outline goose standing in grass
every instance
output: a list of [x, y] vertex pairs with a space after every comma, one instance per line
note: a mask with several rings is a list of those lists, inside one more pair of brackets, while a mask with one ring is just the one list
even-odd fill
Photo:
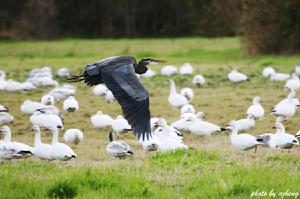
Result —
[[7, 125], [13, 123], [14, 119], [14, 117], [10, 114], [7, 112], [0, 112], [0, 126], [5, 125]]
[[168, 77], [174, 75], [178, 73], [178, 70], [175, 66], [171, 65], [167, 65], [161, 68], [161, 74]]
[[110, 103], [116, 100], [113, 94], [110, 90], [107, 90], [105, 94], [105, 99], [107, 103]]
[[243, 81], [247, 81], [248, 79], [248, 78], [245, 74], [241, 73], [236, 70], [232, 70], [227, 76], [230, 81], [234, 83], [238, 83]]
[[289, 79], [290, 78], [290, 74], [280, 73], [273, 73], [275, 74], [271, 74], [270, 79], [273, 81], [285, 81]]
[[191, 64], [190, 63], [186, 63], [180, 67], [179, 72], [181, 75], [189, 75], [193, 73], [193, 68]]
[[105, 114], [104, 115], [102, 111], [98, 111], [96, 114], [91, 117], [91, 123], [92, 123], [94, 127], [99, 128], [104, 128], [108, 126], [111, 126], [113, 121], [113, 120], [109, 115]]
[[239, 131], [247, 131], [255, 127], [255, 117], [251, 115], [248, 115], [247, 118], [242, 119], [238, 120], [233, 120], [229, 122], [228, 126], [235, 126], [235, 128]]
[[41, 135], [40, 128], [36, 125], [34, 125], [32, 129], [33, 129], [35, 133], [34, 142], [34, 155], [38, 158], [42, 160], [50, 161], [54, 160], [54, 157], [52, 155], [52, 145], [48, 144], [42, 143], [41, 139]]
[[190, 104], [182, 106], [180, 111], [181, 115], [181, 116], [186, 113], [196, 113], [194, 106]]
[[192, 117], [196, 116], [195, 113], [191, 113], [187, 112], [188, 113], [183, 113], [179, 119], [180, 120], [175, 121], [169, 125], [178, 130], [189, 131], [189, 128], [190, 122], [186, 120], [190, 117]]
[[180, 108], [185, 105], [189, 104], [189, 103], [186, 97], [178, 93], [177, 94], [175, 82], [173, 80], [169, 80], [170, 84], [170, 91], [169, 95], [168, 100], [170, 104], [171, 105], [176, 108]]
[[40, 101], [41, 101], [42, 104], [49, 106], [50, 105], [54, 105], [55, 104], [55, 100], [53, 96], [48, 94], [42, 96]]
[[45, 108], [46, 106], [46, 105], [40, 102], [33, 101], [29, 100], [27, 100], [23, 102], [20, 108], [21, 112], [25, 113], [26, 114], [30, 114], [30, 115], [34, 113], [36, 110]]
[[186, 118], [188, 129], [191, 133], [196, 135], [205, 136], [213, 134], [219, 132], [225, 131], [226, 129], [212, 123], [205, 121], [201, 120], [204, 118], [204, 113], [202, 112], [198, 112], [197, 114]]
[[57, 160], [63, 161], [67, 161], [73, 158], [76, 158], [77, 156], [73, 150], [67, 145], [59, 142], [59, 132], [57, 127], [51, 127], [50, 130], [51, 130], [53, 134], [52, 145], [52, 151], [51, 153], [54, 159]]
[[175, 129], [167, 125], [166, 121], [162, 119], [158, 120], [156, 124], [160, 126], [155, 130], [153, 134], [157, 137], [158, 141], [158, 147], [161, 152], [174, 151], [172, 150], [181, 149], [187, 149], [188, 147], [183, 143], [182, 138], [183, 137], [178, 136], [178, 134], [179, 132]]
[[106, 95], [107, 90], [108, 90], [106, 86], [104, 84], [100, 84], [96, 86], [95, 86], [93, 90], [94, 95], [98, 96], [102, 96]]
[[192, 103], [194, 95], [194, 93], [192, 89], [187, 87], [182, 89], [181, 90], [180, 94], [187, 98], [188, 102], [191, 103]]
[[5, 106], [0, 104], [0, 112], [9, 112], [9, 108]]
[[78, 110], [79, 108], [79, 104], [77, 100], [76, 100], [74, 96], [70, 95], [72, 96], [69, 96], [65, 101], [64, 99], [63, 106], [64, 111], [70, 112], [74, 112]]
[[[5, 158], [2, 157], [2, 159], [12, 159], [27, 158], [33, 155], [34, 153], [34, 152], [33, 148], [25, 144], [18, 142], [12, 142], [11, 139], [11, 129], [7, 126], [6, 125], [0, 128], [0, 135], [3, 135], [4, 137], [2, 142], [0, 142], [0, 154], [4, 152], [8, 152], [5, 157], [5, 154], [2, 154]], [[0, 158], [1, 160], [1, 156]]]
[[294, 91], [290, 91], [290, 92], [287, 97], [288, 98], [286, 98], [282, 100], [273, 107], [273, 108], [287, 104], [291, 104], [291, 103], [296, 105], [296, 106], [300, 105], [300, 102], [296, 95], [296, 92]]
[[57, 115], [47, 111], [46, 112], [36, 111], [30, 118], [30, 123], [31, 121], [32, 125], [36, 125], [40, 127], [41, 128], [49, 129], [53, 127], [59, 128], [63, 128], [63, 124], [61, 118]]
[[128, 123], [128, 122], [122, 115], [118, 115], [116, 119], [112, 121], [111, 126], [112, 124], [112, 129], [115, 133], [119, 134], [120, 133], [131, 131], [131, 127]]
[[296, 110], [300, 105], [295, 92], [290, 92], [290, 93], [287, 98], [283, 100], [273, 107], [270, 114], [278, 116], [280, 116], [284, 117], [285, 120], [287, 120], [289, 119], [295, 114]]
[[59, 68], [57, 72], [57, 75], [60, 77], [69, 77], [70, 75], [70, 73], [68, 69], [64, 67], [60, 68]]
[[254, 97], [252, 101], [253, 103], [247, 110], [247, 116], [248, 116], [252, 115], [251, 116], [255, 117], [255, 119], [259, 119], [261, 120], [264, 115], [264, 109], [260, 103], [261, 102], [261, 98], [259, 96], [255, 96], [257, 97]]
[[297, 74], [293, 73], [290, 79], [288, 79], [284, 87], [285, 90], [295, 91], [299, 89], [300, 87], [300, 82], [299, 78]]
[[279, 118], [276, 119], [276, 123], [275, 127], [277, 130], [272, 139], [275, 141], [277, 146], [281, 149], [289, 149], [293, 147], [295, 145], [299, 145], [299, 142], [297, 138], [293, 135], [286, 133], [285, 132], [285, 128], [282, 122], [284, 119], [279, 117]]
[[77, 144], [75, 145], [79, 144], [79, 142], [83, 139], [83, 135], [82, 131], [81, 131], [78, 129], [68, 129], [64, 134], [63, 138], [65, 142], [70, 143]]
[[265, 145], [268, 140], [271, 139], [267, 136], [263, 138], [265, 139], [259, 138], [257, 138], [252, 135], [244, 133], [240, 134], [238, 134], [238, 129], [235, 125], [231, 125], [226, 128], [231, 131], [230, 139], [231, 141], [232, 146], [237, 149], [243, 151], [249, 150], [255, 148], [255, 153], [258, 145]]
[[203, 87], [205, 83], [205, 78], [201, 75], [199, 74], [195, 76], [194, 77], [192, 81], [193, 85], [195, 85], [199, 87]]
[[109, 142], [106, 148], [106, 151], [114, 157], [119, 158], [123, 158], [130, 155], [134, 154], [133, 151], [128, 144], [121, 140], [114, 140], [113, 137], [113, 133], [112, 129], [109, 133]]
[[270, 78], [271, 76], [272, 75], [276, 73], [276, 72], [273, 67], [269, 67], [271, 66], [264, 68], [262, 72], [262, 73], [265, 78]]

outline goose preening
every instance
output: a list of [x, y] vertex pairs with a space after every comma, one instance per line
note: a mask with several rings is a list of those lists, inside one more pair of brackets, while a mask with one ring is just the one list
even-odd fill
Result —
[[15, 159], [23, 158], [27, 158], [33, 155], [34, 153], [34, 149], [31, 147], [25, 144], [19, 142], [11, 141], [11, 129], [7, 126], [6, 125], [0, 128], [0, 135], [4, 136], [3, 140], [4, 141], [0, 142], [0, 159], [8, 160]]
[[41, 100], [41, 103], [48, 106], [49, 105], [54, 105], [55, 104], [55, 100], [53, 96], [48, 94], [42, 96], [40, 102]]
[[101, 83], [104, 83], [114, 96], [121, 106], [124, 115], [134, 133], [138, 136], [138, 140], [142, 136], [143, 139], [151, 137], [149, 102], [148, 92], [137, 78], [136, 74], [144, 74], [147, 70], [147, 65], [154, 62], [159, 63], [166, 61], [156, 60], [151, 58], [143, 59], [138, 62], [134, 57], [122, 56], [117, 57], [110, 57], [91, 65], [86, 66], [82, 75], [74, 76], [69, 79], [71, 81], [85, 81], [89, 86], [97, 85]]
[[112, 129], [114, 132], [119, 134], [120, 133], [131, 131], [131, 127], [128, 122], [122, 115], [118, 115], [116, 119], [113, 120], [111, 124], [112, 128]]
[[9, 108], [5, 106], [0, 104], [0, 112], [9, 112]]
[[113, 121], [113, 120], [109, 115], [105, 114], [102, 113], [102, 111], [98, 111], [96, 114], [91, 117], [91, 123], [92, 123], [94, 127], [99, 128], [104, 128], [108, 126], [111, 126]]
[[193, 84], [199, 87], [203, 87], [205, 83], [205, 78], [201, 75], [197, 74], [199, 75], [194, 76], [194, 77], [192, 81]]
[[106, 148], [106, 151], [114, 157], [119, 158], [123, 158], [129, 155], [132, 155], [133, 153], [133, 151], [128, 144], [121, 140], [113, 140], [113, 133], [111, 130], [109, 133], [109, 142]]
[[238, 83], [243, 81], [247, 81], [248, 79], [248, 78], [245, 74], [241, 73], [236, 70], [232, 70], [227, 76], [230, 81], [234, 83]]
[[63, 67], [61, 68], [59, 68], [57, 72], [57, 75], [60, 77], [69, 77], [70, 75], [69, 70], [67, 68]]
[[74, 112], [78, 110], [79, 108], [79, 104], [78, 102], [75, 98], [75, 97], [71, 95], [72, 96], [70, 96], [66, 99], [65, 99], [63, 103], [63, 107], [64, 111], [70, 112]]
[[259, 119], [261, 120], [264, 115], [264, 109], [260, 103], [261, 102], [261, 98], [258, 96], [257, 96], [253, 98], [252, 103], [253, 103], [247, 110], [247, 116], [248, 116], [252, 115], [251, 116], [255, 117], [255, 119]]
[[284, 89], [292, 91], [295, 91], [299, 89], [300, 87], [300, 82], [299, 78], [297, 74], [293, 73], [290, 79], [288, 79], [284, 87]]
[[194, 106], [190, 104], [188, 104], [183, 106], [182, 106], [180, 111], [181, 115], [181, 116], [186, 113], [196, 113]]
[[149, 68], [148, 69], [146, 72], [147, 73], [142, 74], [141, 77], [146, 78], [151, 78], [155, 76], [156, 74], [156, 72]]
[[255, 153], [258, 145], [266, 145], [266, 142], [271, 138], [267, 136], [264, 137], [264, 139], [255, 137], [256, 136], [251, 135], [246, 133], [238, 134], [238, 128], [234, 125], [230, 125], [226, 128], [231, 131], [231, 133], [230, 138], [232, 146], [237, 149], [243, 151], [249, 150], [255, 148]]
[[115, 101], [115, 98], [112, 92], [113, 91], [107, 90], [105, 94], [105, 99], [107, 103], [111, 103], [111, 102]]
[[98, 84], [100, 85], [96, 85], [93, 89], [93, 91], [94, 95], [98, 96], [102, 96], [106, 95], [107, 90], [108, 90], [106, 86], [103, 84]]
[[165, 76], [169, 76], [174, 75], [178, 73], [178, 70], [175, 66], [171, 65], [167, 65], [161, 68], [161, 74]]
[[153, 133], [156, 137], [158, 140], [158, 142], [157, 142], [159, 150], [162, 152], [170, 151], [178, 149], [187, 149], [188, 147], [183, 143], [182, 139], [181, 134], [179, 131], [172, 127], [167, 125], [166, 121], [162, 118], [160, 118], [156, 123], [157, 126], [159, 126]]
[[204, 114], [203, 112], [199, 112], [195, 115], [193, 115], [185, 118], [188, 129], [192, 134], [204, 136], [209, 135], [220, 132], [225, 131], [226, 129], [212, 123], [205, 121], [201, 120], [204, 118]]
[[61, 119], [59, 116], [48, 111], [45, 112], [37, 111], [33, 113], [33, 114], [30, 118], [30, 123], [31, 121], [32, 125], [36, 125], [40, 127], [41, 128], [49, 129], [53, 127], [62, 128], [63, 128], [63, 124]]
[[178, 93], [177, 94], [175, 82], [174, 81], [170, 79], [169, 81], [170, 83], [170, 90], [169, 94], [168, 101], [170, 104], [171, 105], [176, 108], [180, 108], [185, 105], [189, 104], [188, 99], [184, 96]]
[[83, 138], [83, 134], [81, 130], [72, 128], [73, 129], [68, 129], [64, 134], [63, 138], [65, 142], [70, 143], [77, 144], [75, 145], [79, 144], [79, 143]]
[[5, 125], [7, 125], [13, 123], [14, 119], [14, 117], [10, 114], [7, 112], [0, 112], [0, 126]]
[[274, 68], [269, 66], [269, 67], [264, 68], [262, 72], [263, 76], [266, 78], [270, 78], [271, 76], [272, 75], [276, 73], [275, 69]]
[[230, 121], [228, 125], [226, 126], [235, 126], [235, 128], [239, 131], [247, 131], [255, 127], [255, 117], [251, 115], [248, 115], [247, 118], [242, 119], [238, 120], [234, 120]]
[[36, 110], [45, 108], [46, 106], [46, 105], [40, 102], [33, 101], [29, 100], [25, 100], [22, 104], [20, 108], [21, 112], [22, 112], [26, 114], [31, 114], [29, 115], [33, 114]]
[[272, 75], [271, 73], [270, 79], [273, 81], [285, 81], [289, 79], [290, 78], [290, 74], [280, 73], [273, 73]]
[[57, 127], [51, 127], [50, 129], [53, 134], [52, 144], [52, 149], [51, 153], [54, 159], [57, 160], [63, 161], [67, 161], [73, 158], [76, 158], [77, 156], [73, 150], [67, 145], [59, 142], [59, 132]]
[[40, 129], [37, 125], [33, 125], [32, 129], [33, 129], [35, 133], [34, 142], [34, 155], [38, 158], [42, 160], [51, 161], [55, 159], [52, 154], [52, 145], [48, 144], [42, 143], [41, 138], [41, 134]]
[[298, 100], [295, 92], [290, 92], [287, 98], [283, 100], [273, 107], [270, 114], [272, 114], [278, 116], [282, 116], [286, 120], [290, 119], [295, 113], [297, 109], [300, 105], [299, 100]]
[[180, 67], [179, 72], [181, 75], [189, 75], [193, 73], [193, 68], [191, 64], [190, 63], [186, 63]]
[[283, 124], [282, 125], [282, 121], [285, 119], [280, 117], [276, 119], [276, 121], [275, 128], [277, 129], [276, 133], [273, 135], [272, 140], [274, 140], [277, 146], [281, 149], [289, 149], [293, 147], [295, 145], [299, 145], [299, 142], [297, 138], [293, 135], [289, 134], [285, 132], [285, 128]]
[[181, 88], [180, 94], [187, 98], [188, 102], [191, 103], [192, 103], [193, 97], [194, 97], [194, 93], [192, 89], [187, 87], [182, 89]]

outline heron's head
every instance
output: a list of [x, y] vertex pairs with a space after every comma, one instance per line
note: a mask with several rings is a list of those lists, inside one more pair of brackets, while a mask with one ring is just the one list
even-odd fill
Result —
[[148, 70], [147, 65], [151, 63], [164, 63], [167, 61], [161, 60], [150, 58], [143, 58], [145, 59], [141, 59], [138, 63], [134, 68], [135, 68], [135, 72], [138, 74], [143, 74]]

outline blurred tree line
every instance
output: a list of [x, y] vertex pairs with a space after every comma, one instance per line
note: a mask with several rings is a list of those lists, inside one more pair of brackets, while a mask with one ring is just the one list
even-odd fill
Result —
[[290, 52], [299, 52], [300, 40], [300, 0], [185, 0], [87, 0], [83, 1], [77, 0], [0, 0], [0, 38], [5, 39], [51, 39], [63, 37], [86, 37], [90, 38], [109, 37], [160, 37], [189, 36], [221, 36], [244, 35], [244, 41], [249, 53]]

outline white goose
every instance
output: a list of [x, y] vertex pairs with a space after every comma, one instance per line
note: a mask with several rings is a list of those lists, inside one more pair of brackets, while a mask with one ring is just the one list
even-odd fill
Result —
[[236, 126], [234, 127], [238, 130], [236, 131], [247, 131], [255, 127], [255, 120], [254, 116], [250, 115], [248, 115], [247, 118], [242, 119], [238, 120], [234, 120], [230, 121], [228, 125], [226, 126]]
[[293, 135], [286, 133], [285, 132], [285, 128], [281, 121], [284, 119], [277, 119], [276, 122], [276, 126], [275, 126], [277, 130], [272, 139], [276, 142], [277, 146], [281, 149], [289, 149], [293, 147], [295, 145], [299, 145], [299, 142], [297, 138]]
[[77, 100], [76, 100], [74, 96], [70, 95], [72, 96], [69, 96], [65, 101], [64, 99], [63, 106], [64, 111], [70, 112], [74, 112], [78, 110], [79, 108], [79, 104]]
[[121, 115], [118, 115], [116, 119], [112, 121], [111, 126], [112, 124], [112, 128], [115, 133], [121, 133], [126, 132], [131, 130], [131, 126], [127, 123], [129, 122]]
[[7, 112], [0, 112], [0, 126], [5, 125], [7, 125], [13, 123], [14, 119], [14, 117], [10, 114]]
[[39, 112], [41, 111], [36, 111], [30, 118], [30, 123], [31, 121], [32, 125], [36, 125], [40, 127], [41, 128], [49, 129], [53, 127], [62, 128], [63, 128], [63, 124], [61, 118], [57, 115], [46, 111], [45, 113]]
[[253, 103], [247, 110], [247, 116], [251, 115], [255, 117], [256, 119], [260, 119], [261, 120], [264, 115], [264, 109], [260, 103], [261, 102], [261, 98], [259, 96], [255, 96], [257, 97], [254, 97], [252, 101]]
[[182, 106], [180, 111], [181, 115], [181, 116], [186, 113], [194, 113], [195, 115], [196, 112], [194, 106], [190, 104]]
[[290, 79], [288, 80], [287, 81], [284, 87], [285, 90], [295, 91], [299, 89], [300, 87], [300, 82], [299, 78], [297, 74], [293, 73]]
[[273, 73], [275, 74], [271, 74], [270, 79], [273, 81], [285, 81], [289, 79], [290, 78], [290, 74], [280, 73]]
[[179, 119], [180, 120], [175, 121], [169, 125], [178, 130], [189, 131], [189, 124], [191, 123], [186, 120], [190, 117], [192, 117], [196, 116], [195, 113], [191, 113], [187, 112], [188, 113], [183, 113]]
[[0, 104], [0, 112], [9, 112], [9, 108], [5, 106]]
[[105, 96], [106, 101], [107, 103], [111, 103], [111, 102], [115, 101], [115, 98], [113, 94], [110, 90], [107, 90]]
[[296, 64], [294, 71], [297, 75], [300, 75], [300, 63]]
[[49, 105], [54, 105], [55, 104], [55, 100], [53, 96], [48, 94], [47, 94], [43, 96], [42, 95], [40, 102], [41, 100], [41, 103], [48, 106]]
[[[230, 138], [232, 146], [237, 149], [243, 151], [249, 150], [253, 148], [255, 148], [255, 152], [256, 152], [257, 146], [260, 145], [265, 145], [265, 143], [266, 141], [260, 138], [257, 138], [252, 135], [244, 133], [242, 134], [238, 134], [238, 130], [235, 125], [231, 125], [226, 128], [231, 131], [232, 131], [231, 134]], [[267, 136], [266, 139], [269, 139]]]
[[264, 68], [262, 72], [263, 76], [266, 78], [272, 77], [270, 76], [276, 73], [276, 72], [273, 67], [269, 67], [271, 66]]
[[193, 84], [199, 87], [203, 87], [205, 83], [205, 78], [201, 75], [198, 75], [194, 76], [194, 77], [192, 81]]
[[21, 112], [25, 113], [26, 114], [33, 114], [36, 110], [45, 108], [47, 106], [44, 104], [39, 102], [28, 100], [27, 100], [23, 102], [20, 108]]
[[215, 133], [225, 131], [226, 129], [212, 123], [205, 121], [201, 120], [206, 117], [204, 117], [204, 113], [202, 112], [198, 112], [197, 115], [191, 116], [186, 118], [188, 129], [192, 134], [204, 136], [210, 135]]
[[170, 76], [176, 74], [177, 74], [178, 70], [175, 66], [171, 65], [167, 65], [161, 68], [161, 74], [165, 76]]
[[273, 107], [270, 114], [272, 114], [278, 116], [282, 116], [286, 120], [290, 119], [295, 113], [298, 107], [300, 106], [299, 101], [296, 96], [295, 92], [291, 92], [286, 99], [283, 100]]
[[248, 78], [245, 74], [241, 73], [236, 70], [232, 70], [227, 76], [230, 81], [234, 83], [242, 82], [243, 81], [247, 81], [248, 79]]
[[70, 143], [76, 144], [76, 145], [83, 139], [83, 135], [82, 131], [81, 131], [78, 129], [68, 129], [64, 134], [63, 138], [65, 142]]
[[193, 73], [193, 68], [191, 64], [190, 63], [186, 63], [180, 67], [179, 72], [181, 75], [189, 75]]
[[33, 129], [35, 133], [34, 142], [34, 155], [38, 158], [42, 160], [50, 161], [54, 160], [54, 157], [52, 155], [52, 145], [48, 144], [42, 143], [41, 138], [40, 128], [36, 125], [35, 126], [34, 124]]
[[106, 151], [114, 157], [119, 158], [123, 158], [129, 155], [132, 155], [133, 153], [133, 152], [129, 145], [123, 141], [121, 140], [113, 140], [113, 133], [111, 130], [109, 133], [109, 142], [106, 148]]
[[0, 142], [0, 159], [6, 159], [6, 160], [23, 158], [27, 158], [33, 155], [35, 153], [34, 152], [33, 148], [25, 144], [18, 142], [12, 142], [11, 139], [11, 131], [9, 127], [5, 125], [6, 126], [1, 127], [0, 130], [0, 134], [4, 136], [3, 140], [4, 141]]
[[102, 113], [102, 111], [98, 111], [96, 114], [91, 117], [91, 123], [92, 123], [94, 127], [99, 128], [104, 128], [108, 126], [112, 125], [113, 120], [109, 115], [105, 114]]
[[181, 88], [180, 94], [187, 98], [188, 102], [191, 103], [192, 103], [194, 95], [194, 93], [192, 89], [187, 87], [182, 89]]
[[94, 87], [93, 91], [94, 95], [99, 96], [104, 96], [106, 93], [108, 89], [104, 84], [98, 84], [98, 85]]
[[178, 136], [178, 134], [179, 132], [175, 129], [167, 125], [166, 121], [165, 120], [161, 118], [158, 122], [157, 120], [157, 125], [159, 125], [159, 127], [155, 130], [153, 134], [156, 136], [159, 141], [157, 142], [159, 150], [163, 152], [170, 151], [178, 149], [185, 149], [189, 148], [184, 144], [183, 145], [182, 137]]
[[168, 100], [170, 104], [171, 105], [176, 108], [179, 108], [185, 105], [189, 104], [189, 103], [187, 99], [187, 98], [182, 95], [178, 93], [177, 94], [175, 82], [173, 80], [169, 80], [170, 84], [170, 91], [169, 95]]
[[59, 137], [58, 127], [53, 127], [49, 129], [51, 130], [53, 134], [52, 145], [52, 151], [51, 153], [55, 160], [66, 161], [67, 161], [73, 158], [76, 158], [77, 156], [71, 148], [67, 145], [58, 141]]
[[68, 69], [64, 67], [60, 68], [59, 68], [57, 72], [57, 75], [60, 77], [69, 77], [70, 75], [70, 73]]

